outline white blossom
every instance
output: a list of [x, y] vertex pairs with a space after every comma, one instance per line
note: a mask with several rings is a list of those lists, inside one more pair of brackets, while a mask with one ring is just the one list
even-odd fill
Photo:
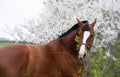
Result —
[[95, 48], [100, 47], [106, 47], [110, 45], [108, 44], [113, 44], [115, 40], [120, 32], [120, 8], [119, 3], [120, 5], [120, 0], [45, 0], [44, 2], [44, 6], [45, 6], [42, 13], [40, 14], [39, 19], [36, 19], [35, 22], [28, 23], [23, 26], [27, 28], [25, 29], [30, 29], [27, 31], [30, 31], [29, 36], [30, 37], [26, 38], [28, 41], [32, 41], [36, 43], [46, 43], [56, 38], [63, 33], [73, 26], [73, 25], [77, 23], [76, 20], [76, 18], [79, 18], [81, 20], [88, 20], [90, 24], [92, 21], [93, 23], [94, 18], [97, 18], [97, 23], [95, 27], [95, 39], [93, 44]]

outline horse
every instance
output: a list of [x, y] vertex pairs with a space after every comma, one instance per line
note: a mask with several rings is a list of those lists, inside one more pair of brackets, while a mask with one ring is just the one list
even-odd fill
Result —
[[[0, 49], [0, 77], [78, 77], [79, 73], [80, 75], [84, 69], [84, 60], [83, 60], [85, 55], [88, 50], [92, 46], [94, 33], [94, 27], [96, 23], [96, 19], [90, 24], [89, 25], [88, 21], [81, 21], [78, 19], [77, 18], [77, 23], [71, 28], [56, 39], [45, 44], [41, 45], [20, 44], [16, 44], [10, 45]], [[77, 34], [79, 38], [79, 42], [77, 43], [76, 44], [75, 40]], [[79, 50], [77, 50], [76, 45], [78, 44], [80, 48]]]

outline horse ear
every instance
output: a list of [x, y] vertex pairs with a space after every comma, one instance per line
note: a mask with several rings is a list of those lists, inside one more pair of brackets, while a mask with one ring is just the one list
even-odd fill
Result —
[[77, 17], [76, 19], [78, 23], [78, 25], [82, 27], [84, 25]]
[[95, 26], [97, 18], [95, 18], [93, 23], [91, 25], [93, 28]]

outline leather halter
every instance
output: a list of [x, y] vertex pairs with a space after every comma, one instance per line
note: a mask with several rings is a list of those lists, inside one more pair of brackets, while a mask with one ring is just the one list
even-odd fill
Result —
[[88, 50], [90, 50], [91, 46], [88, 45], [84, 43], [79, 44], [81, 47], [81, 45], [85, 45]]
[[[82, 27], [79, 28], [83, 31], [90, 31], [90, 27], [89, 27], [88, 23], [86, 24]], [[90, 46], [85, 43], [81, 43], [79, 42], [80, 47], [81, 45], [85, 45], [88, 50], [90, 50], [91, 46]], [[93, 34], [92, 36], [90, 35], [89, 37], [93, 39], [94, 39], [93, 36]], [[80, 39], [80, 37], [79, 33], [75, 34], [79, 36]]]

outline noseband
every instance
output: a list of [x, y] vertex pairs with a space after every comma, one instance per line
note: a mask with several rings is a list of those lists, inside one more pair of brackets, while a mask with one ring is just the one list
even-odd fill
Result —
[[88, 45], [84, 43], [79, 44], [81, 47], [81, 45], [85, 45], [88, 51], [89, 49], [90, 51], [91, 46]]
[[[90, 28], [87, 21], [84, 26], [79, 28], [83, 31], [90, 31]], [[87, 50], [90, 50], [91, 46], [89, 45], [86, 44], [88, 43], [83, 43], [77, 42], [79, 46], [84, 45], [86, 46]], [[76, 36], [80, 38], [80, 34], [79, 33], [75, 34], [78, 35]], [[93, 34], [92, 36], [90, 35], [89, 37], [93, 39], [94, 39], [93, 36]]]

